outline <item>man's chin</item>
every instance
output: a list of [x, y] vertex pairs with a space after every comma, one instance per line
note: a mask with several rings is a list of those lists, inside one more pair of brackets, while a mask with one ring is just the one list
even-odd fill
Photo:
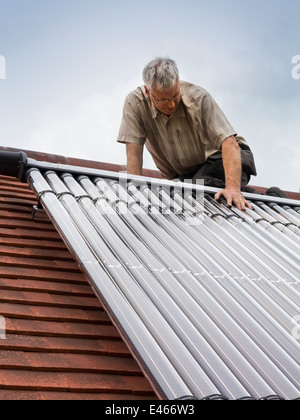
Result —
[[174, 114], [176, 110], [176, 108], [171, 109], [162, 111], [161, 111], [162, 113], [168, 116], [170, 116]]

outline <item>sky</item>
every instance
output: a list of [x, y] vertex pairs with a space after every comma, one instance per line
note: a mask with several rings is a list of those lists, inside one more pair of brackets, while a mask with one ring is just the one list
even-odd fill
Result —
[[[259, 176], [251, 179], [251, 184], [267, 187], [275, 186], [292, 191], [300, 190], [300, 0], [148, 0], [0, 0], [0, 145], [4, 146], [124, 165], [126, 161], [125, 146], [116, 142], [120, 124], [125, 96], [142, 83], [142, 70], [149, 61], [158, 56], [169, 56], [177, 62], [182, 79], [203, 87], [214, 97], [239, 135], [245, 137], [254, 153]], [[155, 169], [151, 156], [145, 152], [144, 168]]]

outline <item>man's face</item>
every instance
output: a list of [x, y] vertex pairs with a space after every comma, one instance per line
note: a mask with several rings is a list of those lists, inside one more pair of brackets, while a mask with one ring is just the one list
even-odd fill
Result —
[[171, 116], [176, 110], [180, 102], [182, 96], [179, 82], [176, 82], [172, 88], [168, 90], [163, 90], [155, 89], [150, 91], [145, 86], [147, 96], [150, 98], [154, 106], [161, 112], [166, 115]]

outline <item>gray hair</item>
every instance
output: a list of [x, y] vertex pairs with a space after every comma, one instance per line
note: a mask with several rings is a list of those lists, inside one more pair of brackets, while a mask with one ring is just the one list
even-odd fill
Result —
[[167, 90], [172, 88], [177, 81], [179, 82], [179, 73], [178, 68], [175, 61], [169, 58], [164, 58], [160, 57], [153, 60], [149, 63], [147, 65], [143, 71], [143, 80], [145, 85], [149, 90], [153, 90], [157, 89], [162, 90]]

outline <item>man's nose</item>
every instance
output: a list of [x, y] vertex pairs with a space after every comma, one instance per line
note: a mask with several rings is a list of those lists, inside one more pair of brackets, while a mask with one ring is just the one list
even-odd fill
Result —
[[175, 102], [174, 99], [170, 99], [167, 103], [168, 106], [171, 105], [170, 108], [175, 106]]

